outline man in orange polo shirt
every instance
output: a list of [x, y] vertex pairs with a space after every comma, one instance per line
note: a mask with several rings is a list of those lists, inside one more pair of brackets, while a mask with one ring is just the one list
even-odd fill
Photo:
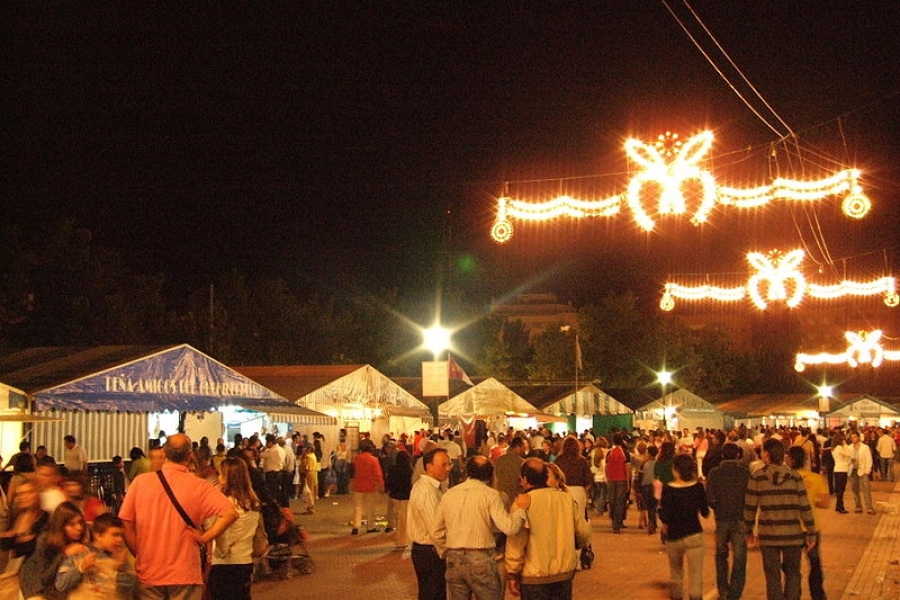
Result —
[[191, 473], [188, 466], [192, 455], [191, 439], [182, 434], [169, 436], [165, 447], [166, 461], [161, 470], [175, 497], [193, 523], [199, 527], [208, 517], [218, 517], [210, 528], [204, 531], [188, 527], [168, 496], [157, 473], [153, 472], [142, 474], [131, 483], [119, 514], [125, 525], [125, 542], [136, 558], [136, 569], [139, 582], [139, 597], [143, 600], [201, 600], [203, 591], [199, 546], [217, 537], [238, 517], [231, 501], [209, 483]]

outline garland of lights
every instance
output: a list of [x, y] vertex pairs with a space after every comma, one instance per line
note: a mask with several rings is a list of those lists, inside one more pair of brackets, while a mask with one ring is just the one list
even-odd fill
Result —
[[642, 204], [641, 192], [645, 184], [652, 183], [662, 188], [656, 211], [660, 215], [687, 213], [687, 203], [682, 191], [683, 183], [691, 181], [697, 182], [702, 190], [700, 203], [690, 220], [695, 226], [705, 222], [716, 205], [744, 208], [758, 207], [775, 200], [812, 201], [843, 194], [842, 211], [848, 218], [861, 219], [871, 210], [871, 201], [863, 192], [859, 183], [860, 171], [853, 169], [841, 170], [826, 178], [813, 181], [777, 179], [770, 185], [747, 189], [717, 186], [715, 178], [699, 164], [712, 147], [713, 133], [705, 130], [682, 143], [669, 131], [652, 145], [630, 138], [624, 144], [625, 153], [642, 168], [630, 181], [625, 192], [597, 200], [580, 200], [564, 195], [542, 203], [517, 200], [504, 196], [498, 199], [498, 211], [490, 234], [497, 243], [507, 242], [513, 235], [512, 219], [542, 221], [564, 216], [576, 218], [618, 215], [624, 204], [628, 206], [636, 222], [647, 231], [652, 230], [656, 223]]
[[798, 353], [794, 367], [797, 372], [803, 372], [808, 365], [815, 365], [826, 364], [835, 365], [845, 363], [853, 368], [868, 364], [875, 368], [879, 367], [883, 361], [900, 361], [900, 350], [885, 350], [881, 344], [882, 330], [874, 330], [873, 331], [845, 332], [845, 338], [849, 345], [843, 353], [837, 354], [820, 353], [816, 354], [810, 354]]
[[770, 302], [782, 301], [789, 307], [797, 307], [805, 296], [820, 299], [831, 299], [849, 296], [865, 296], [884, 295], [885, 305], [895, 308], [900, 302], [894, 277], [882, 277], [869, 282], [844, 281], [833, 285], [821, 285], [808, 283], [800, 270], [805, 251], [798, 249], [784, 254], [778, 250], [772, 250], [766, 255], [756, 252], [747, 253], [747, 260], [757, 271], [749, 278], [746, 286], [729, 288], [707, 285], [690, 287], [673, 282], [666, 283], [660, 305], [661, 310], [670, 311], [675, 308], [675, 299], [696, 300], [710, 299], [725, 302], [741, 301], [748, 297], [757, 308], [764, 311]]

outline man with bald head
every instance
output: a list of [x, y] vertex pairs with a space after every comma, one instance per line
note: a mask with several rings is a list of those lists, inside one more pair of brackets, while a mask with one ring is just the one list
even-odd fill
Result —
[[432, 527], [432, 536], [437, 549], [445, 549], [447, 594], [448, 600], [469, 600], [473, 592], [479, 600], [503, 600], [504, 592], [495, 558], [495, 545], [494, 526], [507, 535], [513, 535], [523, 527], [526, 517], [525, 509], [530, 505], [530, 498], [523, 494], [517, 496], [509, 513], [505, 507], [499, 491], [493, 488], [494, 471], [492, 463], [483, 456], [477, 455], [468, 459], [466, 466], [467, 480], [451, 488], [442, 496]]
[[[193, 454], [191, 440], [183, 433], [169, 436], [164, 447], [166, 460], [160, 471], [141, 474], [131, 483], [119, 514], [125, 525], [125, 542], [136, 558], [136, 567], [139, 583], [139, 597], [143, 600], [201, 600], [203, 593], [203, 585], [199, 547], [217, 537], [238, 517], [231, 501], [208, 482], [195, 476], [189, 469]], [[189, 526], [179, 513], [164, 486], [164, 482], [169, 486], [174, 496], [194, 526]], [[204, 531], [198, 528], [209, 517], [217, 517], [210, 528]]]
[[529, 526], [507, 539], [505, 560], [508, 576], [508, 586], [511, 593], [525, 600], [536, 600], [550, 598], [561, 600], [572, 600], [574, 575], [579, 561], [577, 549], [590, 546], [592, 533], [590, 523], [585, 518], [575, 499], [569, 494], [548, 486], [548, 467], [540, 458], [527, 458], [520, 468], [521, 485], [532, 501], [527, 511]]

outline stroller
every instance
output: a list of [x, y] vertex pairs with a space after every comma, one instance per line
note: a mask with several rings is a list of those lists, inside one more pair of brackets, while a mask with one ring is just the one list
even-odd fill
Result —
[[260, 559], [260, 570], [263, 575], [274, 575], [281, 579], [291, 578], [296, 574], [306, 575], [315, 572], [315, 564], [306, 546], [308, 536], [301, 526], [295, 524], [293, 513], [288, 509], [282, 509], [276, 506], [264, 505], [262, 512], [269, 543], [268, 551]]

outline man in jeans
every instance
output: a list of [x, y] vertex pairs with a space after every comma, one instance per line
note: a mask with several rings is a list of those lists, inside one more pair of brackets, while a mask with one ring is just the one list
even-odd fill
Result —
[[[750, 476], [745, 497], [743, 516], [749, 543], [758, 542], [761, 552], [766, 583], [767, 600], [801, 600], [801, 555], [804, 545], [808, 550], [816, 545], [816, 528], [812, 511], [803, 481], [800, 475], [783, 464], [785, 448], [781, 440], [769, 437], [764, 443], [762, 453], [764, 466]], [[754, 536], [753, 529], [758, 513], [758, 533]]]
[[[716, 528], [716, 575], [718, 592], [720, 600], [737, 600], [741, 598], [746, 579], [747, 539], [743, 521], [743, 510], [745, 494], [750, 475], [748, 469], [741, 461], [742, 448], [732, 443], [726, 443], [721, 448], [721, 463], [707, 473], [707, 495], [708, 501], [715, 514]], [[731, 573], [729, 578], [729, 545], [732, 553]]]

